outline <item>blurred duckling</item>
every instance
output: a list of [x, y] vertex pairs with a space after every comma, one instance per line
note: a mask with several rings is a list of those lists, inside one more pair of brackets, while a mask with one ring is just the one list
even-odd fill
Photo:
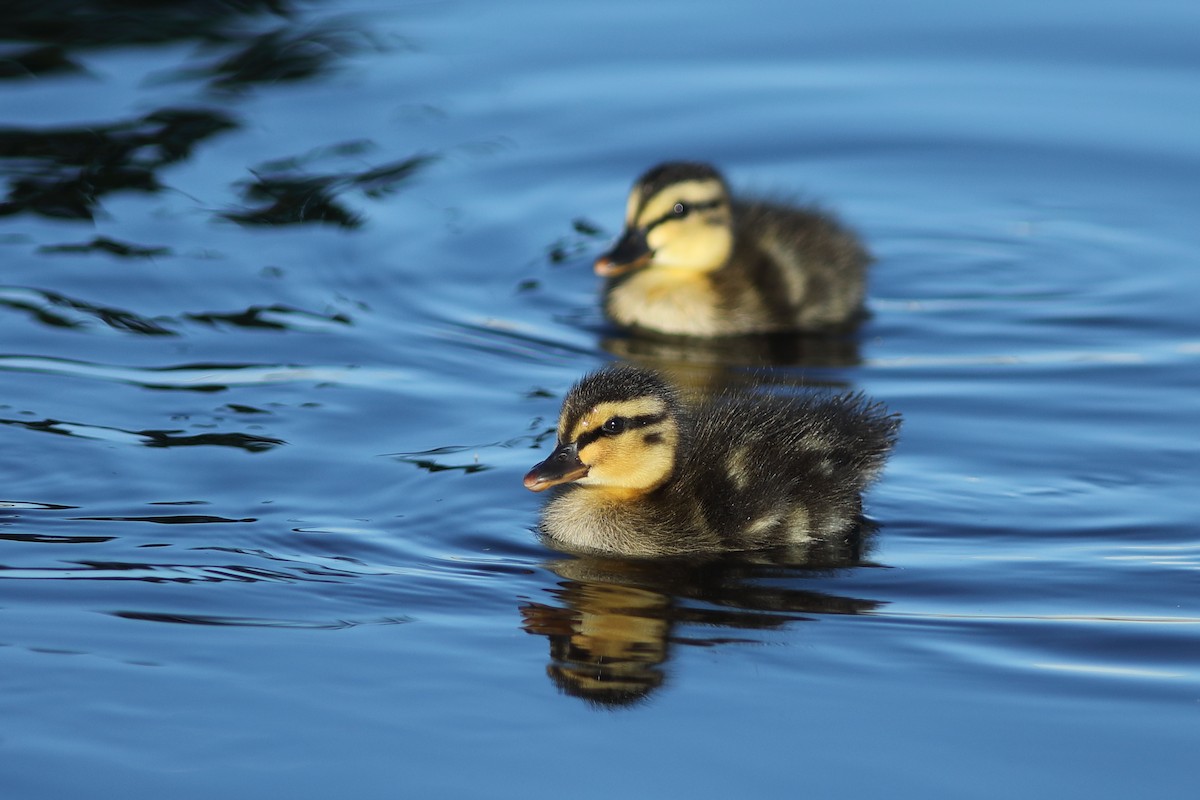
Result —
[[639, 178], [628, 197], [624, 230], [613, 248], [595, 260], [595, 273], [608, 278], [604, 290], [604, 311], [611, 321], [626, 328], [670, 334], [709, 337], [791, 331], [837, 330], [852, 327], [864, 314], [865, 275], [870, 256], [855, 236], [831, 217], [813, 208], [798, 208], [770, 201], [733, 199], [719, 171], [704, 163], [670, 162], [652, 168]]
[[610, 366], [585, 376], [567, 394], [558, 423], [556, 449], [524, 477], [525, 487], [536, 492], [567, 483], [544, 507], [540, 528], [555, 544], [568, 550], [648, 557], [756, 549], [796, 544], [849, 531], [861, 518], [861, 492], [877, 477], [895, 440], [900, 418], [859, 395], [788, 397], [723, 394], [689, 407], [657, 373], [626, 366]]

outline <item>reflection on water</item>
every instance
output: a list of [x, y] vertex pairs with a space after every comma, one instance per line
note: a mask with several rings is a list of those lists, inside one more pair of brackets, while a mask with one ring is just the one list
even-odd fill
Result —
[[253, 85], [309, 80], [329, 72], [345, 57], [368, 50], [382, 50], [396, 43], [385, 43], [351, 21], [304, 22], [298, 13], [300, 4], [283, 0], [238, 0], [234, 3], [209, 0], [179, 0], [169, 3], [148, 3], [137, 0], [45, 0], [35, 3], [8, 4], [0, 23], [0, 40], [28, 43], [33, 46], [7, 56], [0, 64], [0, 79], [15, 79], [83, 71], [78, 55], [97, 49], [191, 41], [204, 47], [195, 56], [201, 64], [170, 71], [167, 80], [206, 80], [210, 89], [230, 91]]
[[372, 47], [378, 48], [382, 45], [371, 38], [367, 32], [351, 26], [331, 24], [302, 26], [293, 24], [248, 37], [236, 42], [235, 52], [203, 67], [181, 70], [171, 76], [176, 79], [208, 78], [211, 88], [226, 90], [241, 89], [253, 84], [270, 84], [311, 79], [329, 71], [340, 59]]
[[[53, 291], [13, 286], [0, 286], [0, 307], [27, 313], [33, 320], [52, 327], [83, 329], [97, 321], [113, 329], [126, 333], [151, 336], [177, 336], [180, 321], [164, 315], [150, 318], [128, 310], [103, 306]], [[207, 325], [276, 330], [327, 330], [333, 327], [352, 324], [351, 316], [340, 312], [325, 314], [307, 311], [278, 303], [267, 306], [255, 306], [232, 312], [184, 312], [181, 319]]]
[[58, 46], [32, 47], [19, 53], [9, 54], [0, 60], [0, 80], [23, 79], [48, 76], [58, 73], [80, 73], [84, 69], [76, 62], [70, 59], [65, 49]]
[[596, 242], [610, 238], [602, 227], [584, 218], [577, 218], [572, 221], [572, 231], [570, 235], [557, 238], [545, 248], [547, 261], [552, 265], [564, 264], [579, 258], [593, 250]]
[[91, 378], [107, 382], [128, 383], [150, 389], [195, 391], [208, 393], [225, 391], [232, 387], [276, 383], [314, 383], [327, 382], [345, 385], [373, 386], [382, 382], [407, 380], [410, 376], [402, 368], [356, 368], [352, 366], [309, 366], [201, 363], [149, 368], [112, 366], [65, 359], [0, 355], [0, 372], [7, 371], [66, 375]]
[[128, 122], [56, 128], [0, 128], [0, 173], [9, 176], [8, 198], [0, 204], [0, 216], [28, 213], [69, 219], [94, 220], [101, 197], [116, 191], [158, 192], [165, 187], [157, 176], [162, 167], [187, 159], [197, 144], [220, 132], [237, 127], [232, 117], [219, 111], [198, 109], [163, 109]]
[[799, 621], [810, 621], [813, 614], [860, 614], [880, 608], [880, 601], [827, 594], [798, 587], [803, 580], [869, 564], [863, 560], [877, 528], [866, 520], [853, 532], [779, 550], [709, 558], [635, 560], [588, 556], [555, 561], [545, 565], [564, 580], [548, 591], [554, 603], [527, 602], [520, 607], [524, 631], [548, 638], [550, 657], [547, 673], [559, 690], [601, 706], [622, 706], [643, 702], [667, 680], [672, 645], [711, 646], [755, 639], [720, 634], [686, 635], [679, 629], [694, 626], [720, 630], [771, 630]]
[[323, 620], [277, 619], [190, 614], [135, 611], [115, 611], [111, 615], [124, 619], [152, 622], [205, 626], [328, 630], [343, 630], [368, 625], [398, 625], [413, 622], [409, 617], [384, 617], [362, 620]]
[[127, 310], [103, 306], [56, 292], [30, 288], [0, 286], [0, 306], [27, 313], [39, 322], [48, 326], [66, 328], [82, 328], [93, 319], [121, 332], [155, 336], [175, 336], [175, 332], [163, 326], [159, 321], [142, 316]]
[[76, 50], [178, 41], [221, 42], [242, 41], [254, 34], [245, 28], [255, 21], [286, 18], [294, 14], [296, 4], [285, 0], [237, 0], [233, 2], [206, 0], [180, 0], [170, 3], [148, 3], [143, 0], [40, 0], [40, 2], [9, 4], [0, 24], [0, 39], [58, 44], [69, 50]]
[[178, 430], [145, 430], [137, 431], [50, 419], [32, 421], [0, 418], [0, 425], [8, 425], [35, 431], [89, 439], [98, 439], [113, 442], [137, 443], [148, 447], [165, 448], [187, 446], [214, 446], [238, 448], [252, 453], [263, 452], [279, 445], [286, 444], [283, 440], [239, 432], [186, 434]]
[[105, 236], [98, 236], [86, 243], [51, 245], [38, 246], [38, 253], [52, 254], [56, 253], [71, 254], [98, 252], [125, 258], [135, 259], [140, 258], [152, 258], [171, 255], [172, 251], [169, 247], [147, 247], [119, 241]]
[[[195, 41], [228, 53], [202, 65], [173, 70], [167, 78], [180, 81], [207, 80], [210, 89], [229, 90], [253, 85], [310, 80], [330, 71], [341, 59], [365, 49], [385, 49], [382, 43], [348, 20], [313, 25], [299, 20], [286, 1], [241, 3], [192, 2], [160, 4], [97, 2], [23, 4], [7, 11], [0, 27], [0, 41], [53, 43], [15, 54], [2, 63], [0, 78], [80, 70], [72, 51], [135, 44]], [[102, 198], [117, 191], [160, 192], [165, 186], [158, 175], [165, 166], [188, 159], [198, 144], [217, 134], [240, 126], [234, 116], [213, 108], [164, 108], [133, 120], [52, 128], [0, 128], [0, 174], [8, 177], [8, 198], [0, 204], [0, 216], [29, 213], [58, 218], [95, 220]], [[286, 225], [321, 221], [352, 229], [361, 225], [362, 218], [337, 201], [338, 194], [353, 189], [371, 198], [387, 194], [435, 158], [417, 155], [357, 172], [315, 175], [299, 171], [299, 159], [279, 159], [252, 172], [255, 177], [239, 184], [246, 208], [218, 212], [220, 217], [245, 225]], [[121, 255], [147, 254], [100, 237], [91, 246]], [[277, 26], [265, 31], [255, 28], [271, 20]]]
[[605, 337], [601, 342], [603, 349], [621, 360], [662, 373], [684, 392], [694, 395], [716, 394], [725, 389], [737, 389], [763, 385], [804, 385], [843, 389], [851, 387], [845, 380], [818, 380], [804, 371], [782, 369], [790, 367], [847, 367], [860, 363], [858, 338], [852, 335], [780, 334], [703, 339], [661, 336], [640, 333]]
[[339, 193], [355, 189], [369, 197], [376, 198], [390, 193], [424, 167], [436, 161], [434, 156], [421, 155], [361, 171], [321, 175], [307, 175], [297, 169], [289, 158], [287, 170], [270, 174], [256, 170], [254, 180], [241, 183], [243, 198], [249, 202], [257, 202], [265, 204], [240, 211], [221, 212], [220, 216], [243, 225], [287, 225], [314, 222], [330, 223], [345, 228], [358, 228], [362, 223], [361, 217], [336, 201]]

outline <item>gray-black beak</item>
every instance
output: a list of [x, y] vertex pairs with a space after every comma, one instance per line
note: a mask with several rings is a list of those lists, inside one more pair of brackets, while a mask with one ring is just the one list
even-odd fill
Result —
[[576, 443], [561, 444], [544, 460], [533, 467], [524, 477], [524, 486], [531, 491], [539, 492], [556, 485], [573, 481], [586, 476], [589, 468], [579, 459]]
[[594, 267], [596, 274], [607, 277], [620, 275], [646, 265], [654, 254], [648, 244], [644, 229], [628, 226], [614, 245], [609, 251], [597, 258]]

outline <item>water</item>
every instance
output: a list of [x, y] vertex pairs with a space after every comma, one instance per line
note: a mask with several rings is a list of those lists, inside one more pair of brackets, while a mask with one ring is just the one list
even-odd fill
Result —
[[[807, 794], [845, 797], [1192, 796], [1200, 707], [1196, 415], [1200, 87], [1194, 3], [840, 4], [556, 4], [298, 3], [289, 16], [195, 2], [151, 12], [137, 4], [14, 4], [3, 16], [0, 159], [6, 197], [0, 224], [0, 663], [0, 789], [5, 797], [280, 795], [579, 797]], [[685, 569], [562, 557], [532, 535], [540, 498], [521, 489], [520, 475], [543, 455], [562, 393], [581, 373], [618, 355], [657, 364], [697, 387], [729, 382], [824, 383], [861, 389], [905, 414], [901, 445], [866, 505], [875, 526], [860, 550], [814, 553], [806, 565], [730, 560]], [[777, 354], [654, 348], [613, 337], [600, 320], [589, 262], [619, 226], [626, 188], [642, 169], [667, 157], [712, 160], [740, 187], [792, 191], [830, 206], [861, 231], [875, 254], [868, 322], [852, 341], [798, 343]]]

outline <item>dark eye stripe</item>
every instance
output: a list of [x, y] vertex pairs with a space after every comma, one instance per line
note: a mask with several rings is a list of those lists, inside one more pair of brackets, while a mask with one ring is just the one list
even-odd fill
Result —
[[[679, 219], [695, 211], [701, 211], [713, 209], [721, 207], [724, 203], [723, 199], [718, 198], [713, 200], [701, 203], [689, 204], [682, 204], [685, 210], [681, 213], [676, 213], [673, 206], [672, 210], [643, 226], [643, 231], [647, 233], [654, 228], [663, 223], [673, 219]], [[681, 205], [681, 203], [677, 203], [674, 205]]]
[[[626, 422], [625, 432], [660, 422], [666, 418], [666, 414], [651, 414], [624, 418]], [[609, 434], [602, 427], [582, 433], [576, 441], [577, 449], [582, 449], [592, 442]]]

